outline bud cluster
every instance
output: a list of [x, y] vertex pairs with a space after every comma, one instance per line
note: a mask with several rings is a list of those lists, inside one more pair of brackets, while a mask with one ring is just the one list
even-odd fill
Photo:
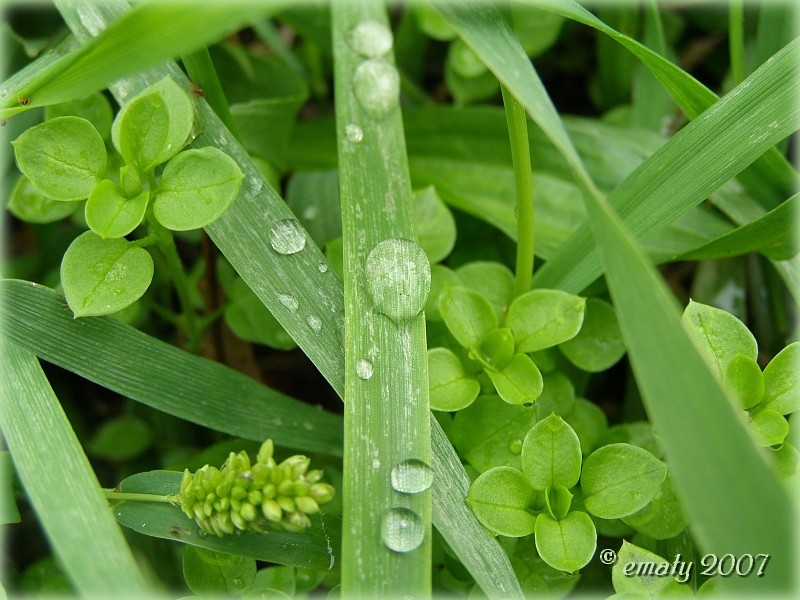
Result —
[[181, 484], [179, 498], [183, 513], [195, 520], [203, 531], [221, 536], [239, 531], [265, 532], [269, 527], [298, 532], [312, 525], [308, 515], [319, 512], [319, 505], [329, 502], [334, 497], [334, 489], [330, 484], [319, 482], [323, 474], [320, 470], [308, 471], [310, 461], [306, 456], [294, 455], [277, 464], [273, 458], [274, 445], [271, 439], [262, 444], [254, 465], [246, 452], [231, 453], [221, 469], [205, 465], [193, 475], [186, 469]]

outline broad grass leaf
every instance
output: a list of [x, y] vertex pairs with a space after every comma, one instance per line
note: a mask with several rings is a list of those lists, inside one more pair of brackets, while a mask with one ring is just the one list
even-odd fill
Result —
[[561, 352], [576, 366], [582, 370], [593, 373], [603, 371], [608, 369], [620, 360], [626, 351], [624, 342], [616, 313], [613, 307], [603, 300], [595, 298], [587, 298], [585, 306], [585, 312], [581, 328], [575, 336], [559, 345]]
[[528, 433], [523, 443], [521, 459], [523, 472], [535, 490], [544, 490], [549, 486], [562, 486], [570, 489], [577, 484], [580, 476], [582, 456], [579, 439], [570, 426], [557, 415], [553, 414], [538, 422]]
[[12, 143], [19, 168], [36, 188], [46, 196], [55, 200], [73, 201], [87, 198], [106, 170], [107, 154], [102, 137], [90, 122], [79, 117], [67, 116], [50, 120], [28, 129]]
[[518, 405], [530, 405], [542, 394], [543, 384], [542, 375], [534, 363], [527, 354], [517, 352], [503, 370], [485, 369], [501, 398], [508, 403]]
[[542, 513], [536, 518], [535, 531], [536, 548], [540, 556], [546, 563], [555, 568], [570, 573], [574, 573], [589, 563], [595, 552], [597, 534], [591, 519], [586, 513], [579, 511], [573, 511], [560, 520], [556, 520], [546, 513]]
[[783, 415], [787, 415], [800, 409], [800, 358], [800, 342], [794, 342], [786, 347], [773, 358], [763, 371], [764, 383], [764, 391], [763, 404]]
[[517, 352], [533, 352], [559, 344], [575, 336], [579, 331], [584, 320], [585, 299], [559, 290], [537, 289], [526, 293], [516, 298], [509, 306], [505, 324], [513, 330]]
[[133, 198], [127, 198], [119, 187], [112, 181], [105, 179], [95, 186], [86, 203], [85, 214], [86, 221], [92, 231], [102, 238], [120, 238], [132, 232], [143, 221], [148, 204], [150, 191], [144, 191]]
[[242, 171], [234, 160], [218, 149], [213, 147], [187, 150], [174, 157], [165, 167], [153, 206], [154, 215], [162, 225], [172, 230], [183, 231], [203, 227], [215, 221], [231, 204], [237, 196], [243, 179]]
[[627, 516], [636, 512], [648, 504], [658, 492], [667, 474], [667, 466], [645, 450], [628, 444], [611, 444], [598, 449], [585, 459], [580, 481], [582, 490], [585, 496], [584, 503], [587, 510], [594, 515], [606, 519], [613, 519]]
[[456, 411], [467, 407], [473, 402], [480, 392], [480, 385], [478, 381], [467, 376], [459, 358], [451, 351], [445, 348], [432, 348], [428, 352], [429, 394], [431, 410]]
[[61, 266], [61, 281], [68, 304], [76, 317], [111, 314], [127, 307], [140, 298], [148, 288], [153, 276], [153, 260], [147, 251], [122, 238], [104, 240], [93, 232], [89, 231], [82, 234], [72, 242], [64, 255]]
[[478, 477], [471, 486], [466, 500], [468, 505], [482, 524], [495, 533], [510, 537], [523, 537], [534, 532], [536, 517], [527, 510], [534, 498], [534, 491], [523, 474], [512, 467], [501, 466], [490, 469]]
[[33, 223], [50, 223], [64, 218], [75, 212], [80, 205], [80, 201], [70, 202], [53, 200], [40, 192], [23, 174], [14, 187], [7, 207], [10, 213], [22, 221]]
[[445, 323], [457, 341], [465, 348], [476, 348], [487, 333], [498, 327], [498, 319], [494, 309], [487, 299], [481, 294], [464, 287], [446, 286], [439, 295], [439, 311]]

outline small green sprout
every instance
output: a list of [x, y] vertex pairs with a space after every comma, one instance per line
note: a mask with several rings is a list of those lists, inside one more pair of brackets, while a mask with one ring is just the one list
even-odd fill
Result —
[[319, 507], [333, 499], [335, 491], [331, 485], [320, 481], [323, 475], [321, 470], [308, 470], [310, 458], [300, 455], [291, 456], [278, 465], [273, 457], [274, 448], [272, 439], [263, 442], [254, 465], [246, 452], [231, 453], [220, 469], [206, 465], [193, 474], [185, 470], [179, 494], [180, 506], [184, 513], [195, 521], [203, 531], [221, 536], [244, 531], [266, 532], [270, 527], [298, 533], [312, 525], [308, 515], [319, 512]]

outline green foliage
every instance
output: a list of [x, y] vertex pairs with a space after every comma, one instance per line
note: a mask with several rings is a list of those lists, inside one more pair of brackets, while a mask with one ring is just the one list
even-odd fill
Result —
[[256, 577], [256, 563], [254, 559], [235, 555], [225, 554], [191, 546], [187, 546], [184, 550], [182, 559], [183, 573], [187, 585], [192, 592], [200, 596], [204, 596], [224, 594], [240, 594], [249, 587]]

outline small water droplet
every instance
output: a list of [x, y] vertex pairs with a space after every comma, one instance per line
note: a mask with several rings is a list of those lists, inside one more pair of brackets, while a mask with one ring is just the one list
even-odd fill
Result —
[[245, 583], [244, 579], [240, 578], [232, 578], [231, 583], [232, 587], [236, 589], [242, 589], [245, 587]]
[[303, 428], [308, 431], [312, 431], [314, 429], [314, 425], [312, 423], [308, 422], [303, 422], [302, 425]]
[[391, 550], [402, 553], [412, 551], [422, 543], [425, 535], [425, 527], [421, 518], [414, 512], [406, 508], [394, 508], [387, 513], [382, 522], [381, 531], [381, 538], [385, 545]]
[[363, 130], [357, 125], [352, 123], [346, 125], [345, 129], [345, 133], [346, 137], [350, 142], [355, 143], [360, 143], [363, 139]]
[[303, 218], [310, 221], [316, 219], [319, 213], [319, 208], [315, 205], [309, 205], [304, 209], [302, 214]]
[[279, 302], [288, 309], [294, 311], [300, 306], [297, 300], [293, 295], [285, 294], [279, 294], [277, 298], [278, 298]]
[[424, 307], [430, 288], [431, 278], [430, 265], [424, 251], [414, 242], [404, 239], [388, 239], [376, 245], [368, 255], [366, 261], [367, 285], [368, 291], [377, 310], [396, 322], [400, 320], [409, 319], [420, 313]]
[[311, 329], [315, 332], [319, 332], [322, 327], [322, 321], [318, 317], [314, 315], [307, 316], [307, 323]]
[[523, 440], [518, 438], [510, 441], [508, 447], [509, 452], [515, 455], [519, 455], [521, 453], [523, 445]]
[[357, 376], [363, 380], [368, 380], [372, 377], [373, 373], [373, 364], [369, 360], [363, 359], [359, 359], [356, 364], [356, 372]]
[[327, 263], [321, 261], [318, 265], [318, 269], [320, 273], [325, 273], [328, 271], [328, 267]]
[[398, 106], [400, 79], [397, 70], [389, 63], [382, 59], [369, 59], [360, 64], [353, 75], [353, 86], [356, 97], [364, 110], [372, 116], [380, 118], [386, 116], [390, 111]]
[[305, 231], [297, 220], [293, 219], [284, 219], [273, 224], [270, 231], [270, 243], [274, 250], [280, 254], [287, 255], [296, 253], [300, 251], [305, 247], [306, 241]]
[[391, 30], [383, 24], [376, 21], [364, 21], [352, 29], [349, 33], [347, 37], [348, 42], [355, 52], [363, 56], [369, 58], [374, 58], [385, 55], [393, 47], [393, 36]]
[[201, 538], [205, 538], [208, 536], [208, 532], [201, 528], [198, 528], [198, 536]]
[[391, 470], [390, 477], [392, 488], [398, 492], [408, 494], [415, 494], [423, 492], [429, 489], [433, 481], [433, 473], [430, 467], [423, 461], [416, 459], [407, 459], [395, 465]]

